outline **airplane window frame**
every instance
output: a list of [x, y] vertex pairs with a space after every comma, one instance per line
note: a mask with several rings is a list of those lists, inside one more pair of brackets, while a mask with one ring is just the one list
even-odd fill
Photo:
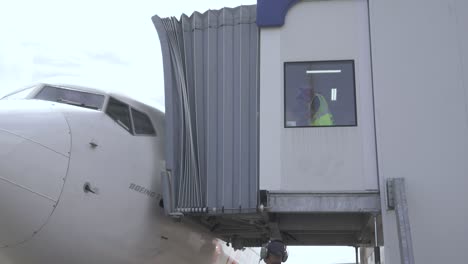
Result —
[[[134, 135], [145, 136], [157, 136], [157, 133], [155, 128], [148, 114], [147, 114], [132, 107], [130, 107], [130, 110], [133, 127]], [[134, 118], [134, 112], [135, 112], [141, 115], [147, 119], [145, 122], [151, 127], [152, 132], [138, 132], [135, 116]]]
[[[105, 96], [101, 94], [83, 91], [78, 90], [74, 89], [70, 89], [57, 86], [49, 85], [44, 85], [32, 98], [34, 99], [54, 102], [67, 104], [88, 109], [99, 111], [102, 111], [105, 103]], [[72, 93], [89, 96], [88, 100], [90, 98], [96, 99], [97, 103], [95, 104], [86, 104], [92, 100], [87, 101], [85, 100], [80, 101], [74, 100], [69, 100], [70, 98], [55, 98], [39, 97], [48, 90], [52, 90], [53, 89], [57, 91], [55, 92], [60, 91], [64, 94], [68, 93], [72, 94]]]
[[[134, 135], [134, 130], [132, 118], [131, 113], [131, 107], [127, 104], [111, 96], [108, 100], [105, 109], [105, 114], [108, 116], [116, 123], [120, 126], [126, 131], [132, 135]], [[125, 108], [127, 109], [128, 113], [128, 118], [130, 123], [128, 127], [124, 122], [119, 119], [114, 117], [110, 112], [109, 114], [109, 106], [111, 105], [112, 101], [114, 101], [124, 106], [126, 106]]]

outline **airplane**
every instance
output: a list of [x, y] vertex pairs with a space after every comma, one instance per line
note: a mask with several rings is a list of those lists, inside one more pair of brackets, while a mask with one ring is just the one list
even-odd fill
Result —
[[259, 255], [254, 249], [234, 250], [208, 232], [187, 221], [174, 221], [165, 215], [160, 182], [160, 173], [165, 170], [164, 134], [164, 112], [124, 95], [86, 87], [61, 84], [39, 83], [6, 95], [0, 101], [0, 264], [87, 263], [111, 264], [188, 263], [258, 263]]

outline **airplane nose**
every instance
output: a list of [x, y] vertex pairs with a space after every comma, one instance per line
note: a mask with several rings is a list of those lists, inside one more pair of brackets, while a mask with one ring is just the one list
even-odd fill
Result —
[[51, 215], [59, 200], [66, 177], [70, 154], [71, 138], [69, 128], [63, 115], [48, 108], [41, 108], [32, 109], [28, 107], [21, 109], [17, 107], [2, 103], [0, 105], [0, 247], [11, 247], [23, 243], [37, 234]]

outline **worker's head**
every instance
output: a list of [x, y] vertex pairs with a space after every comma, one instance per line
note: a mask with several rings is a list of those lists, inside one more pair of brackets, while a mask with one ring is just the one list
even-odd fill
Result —
[[263, 247], [262, 248], [261, 256], [265, 262], [267, 264], [281, 264], [282, 262], [286, 262], [288, 255], [287, 250], [285, 245], [282, 241], [278, 240], [273, 240]]
[[298, 93], [296, 98], [300, 100], [303, 100], [309, 103], [310, 103], [315, 96], [314, 82], [311, 76], [306, 76], [303, 81], [298, 87]]

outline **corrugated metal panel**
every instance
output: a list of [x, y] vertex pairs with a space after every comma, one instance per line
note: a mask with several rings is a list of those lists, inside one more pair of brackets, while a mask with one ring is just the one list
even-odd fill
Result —
[[198, 212], [200, 208], [207, 208], [212, 212], [216, 207], [216, 212], [234, 213], [255, 210], [257, 204], [258, 182], [258, 124], [257, 120], [258, 102], [258, 31], [256, 24], [256, 5], [208, 11], [204, 14], [196, 13], [189, 17], [183, 15], [181, 19], [153, 17], [153, 21], [159, 34], [163, 56], [166, 100], [167, 152], [166, 166], [173, 176], [172, 190], [175, 194], [175, 208]]

